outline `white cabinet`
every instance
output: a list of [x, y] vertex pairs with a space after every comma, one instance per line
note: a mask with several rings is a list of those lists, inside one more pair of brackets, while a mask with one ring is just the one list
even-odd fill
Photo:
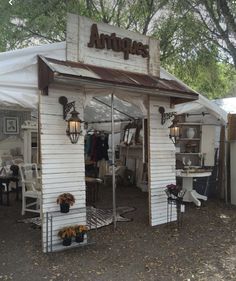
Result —
[[24, 160], [25, 163], [38, 163], [38, 132], [37, 123], [32, 121], [25, 121], [21, 128], [23, 132], [24, 146], [23, 152]]

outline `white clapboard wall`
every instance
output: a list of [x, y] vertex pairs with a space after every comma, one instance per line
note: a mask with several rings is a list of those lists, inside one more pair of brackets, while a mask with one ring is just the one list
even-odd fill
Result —
[[[83, 95], [67, 89], [66, 90], [50, 88], [48, 96], [40, 95], [40, 131], [41, 153], [42, 175], [42, 217], [43, 221], [42, 226], [43, 250], [46, 251], [47, 228], [46, 214], [53, 216], [52, 235], [53, 249], [57, 244], [61, 245], [61, 240], [57, 235], [59, 228], [76, 224], [86, 224], [86, 208], [85, 179], [84, 156], [84, 139], [82, 135], [77, 144], [71, 144], [70, 140], [66, 134], [66, 128], [67, 124], [63, 119], [63, 113], [62, 106], [58, 101], [59, 96], [66, 96], [69, 102], [76, 101], [76, 110], [80, 112], [80, 118], [83, 119]], [[56, 203], [57, 196], [65, 192], [71, 192], [75, 197], [75, 204], [71, 208], [75, 210], [67, 214], [62, 215], [58, 214], [59, 207]], [[50, 223], [48, 233], [50, 236]], [[76, 208], [85, 208], [79, 210]]]
[[[167, 110], [169, 109], [169, 98], [164, 99], [151, 97], [149, 100], [149, 143], [149, 204], [150, 224], [153, 226], [165, 223], [167, 222], [167, 197], [165, 191], [165, 186], [172, 183], [175, 184], [176, 182], [175, 167], [175, 148], [172, 142], [169, 137], [169, 130], [170, 120], [163, 125], [161, 125], [161, 115], [159, 112], [159, 107], [162, 106]], [[172, 220], [176, 220], [176, 210], [174, 209], [172, 213]]]
[[97, 23], [99, 35], [102, 33], [107, 34], [116, 33], [116, 36], [122, 38], [128, 37], [134, 41], [149, 45], [149, 58], [144, 58], [141, 56], [129, 54], [129, 60], [125, 60], [123, 52], [114, 52], [113, 50], [90, 48], [87, 45], [90, 40], [91, 25], [97, 22], [87, 18], [73, 14], [68, 14], [67, 25], [67, 60], [72, 61], [77, 61], [88, 64], [129, 71], [160, 76], [159, 41], [153, 38], [136, 33], [113, 26], [103, 23]]

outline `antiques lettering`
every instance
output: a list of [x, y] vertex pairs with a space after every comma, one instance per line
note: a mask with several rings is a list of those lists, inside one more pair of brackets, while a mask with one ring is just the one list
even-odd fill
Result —
[[111, 49], [116, 52], [123, 52], [124, 54], [124, 59], [127, 60], [129, 59], [129, 54], [140, 55], [144, 58], [148, 57], [149, 55], [149, 45], [145, 45], [141, 42], [134, 41], [129, 38], [125, 37], [126, 38], [121, 38], [116, 36], [116, 33], [111, 33], [111, 35], [101, 33], [100, 36], [98, 31], [97, 24], [93, 24], [91, 28], [90, 41], [87, 45], [88, 47], [92, 48], [94, 47], [98, 49]]

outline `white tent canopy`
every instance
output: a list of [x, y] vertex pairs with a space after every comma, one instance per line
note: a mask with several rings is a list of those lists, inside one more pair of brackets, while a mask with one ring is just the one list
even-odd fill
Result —
[[232, 114], [236, 114], [236, 97], [228, 97], [230, 98], [219, 99], [212, 101], [225, 111]]
[[[199, 99], [195, 101], [190, 102], [177, 105], [176, 105], [175, 109], [178, 114], [189, 113], [204, 112], [206, 111], [214, 116], [221, 121], [227, 123], [227, 113], [222, 109], [214, 103], [205, 97], [203, 95], [199, 94]], [[164, 78], [170, 80], [175, 80], [177, 81], [183, 85], [189, 88], [187, 85], [165, 70], [165, 69], [161, 68], [161, 75], [160, 73], [161, 78]]]
[[45, 45], [16, 50], [3, 53], [0, 53], [0, 104], [8, 106], [14, 105], [13, 106], [17, 105], [21, 107], [32, 108], [37, 108], [38, 100], [38, 92], [37, 69], [37, 55], [40, 54], [54, 58], [59, 58], [65, 59], [65, 50], [66, 46], [65, 42], [60, 43], [50, 44]]
[[[0, 104], [4, 106], [15, 106], [32, 109], [38, 108], [38, 96], [39, 92], [38, 88], [37, 59], [38, 55], [62, 60], [66, 60], [66, 43], [64, 42], [58, 43], [50, 44], [1, 53], [0, 56]], [[88, 100], [84, 118], [88, 122], [94, 122], [104, 120], [110, 120], [111, 117], [109, 107], [102, 103], [110, 104], [110, 92], [106, 93], [105, 92], [103, 97], [94, 90], [93, 92], [95, 96], [99, 95], [100, 102], [92, 98], [92, 95], [88, 95]], [[136, 106], [124, 101], [114, 98], [114, 107], [118, 109], [119, 107], [119, 111], [114, 111], [115, 119], [129, 119], [128, 116], [132, 112], [132, 118], [139, 118], [146, 114], [144, 106], [140, 104], [142, 112], [136, 104]]]
[[[0, 55], [0, 104], [7, 106], [16, 106], [33, 109], [37, 108], [39, 90], [38, 92], [37, 69], [37, 56], [40, 55], [61, 60], [66, 60], [66, 45], [65, 41], [60, 43], [56, 43], [33, 47], [2, 53]], [[227, 114], [220, 108], [201, 95], [199, 93], [199, 100], [182, 104], [176, 106], [174, 110], [179, 114], [198, 111], [207, 111], [224, 122], [227, 122]], [[139, 118], [146, 115], [145, 107], [142, 101], [143, 97], [132, 99], [132, 104], [133, 105], [127, 104], [131, 102], [126, 95], [125, 99], [127, 102], [123, 101], [124, 97], [120, 100], [115, 98], [114, 103], [115, 101], [114, 107], [125, 113], [132, 112], [132, 116], [135, 118]], [[96, 101], [90, 97], [88, 100], [84, 118], [90, 122], [98, 120], [103, 120], [110, 119], [107, 114], [108, 114], [107, 106], [101, 103]], [[162, 68], [161, 69], [160, 77], [169, 80], [175, 80], [187, 87], [184, 83], [172, 75]], [[115, 111], [115, 119], [128, 119], [125, 115]], [[110, 97], [99, 97], [99, 99], [109, 104]], [[115, 94], [117, 98], [121, 98], [121, 95]]]

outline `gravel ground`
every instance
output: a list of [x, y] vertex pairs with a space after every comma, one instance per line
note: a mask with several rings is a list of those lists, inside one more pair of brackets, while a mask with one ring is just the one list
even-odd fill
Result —
[[[199, 280], [215, 281], [222, 280], [236, 280], [236, 208], [215, 200], [208, 200], [200, 209], [191, 204], [187, 205], [183, 220], [183, 226], [178, 229], [176, 223], [154, 227], [148, 226], [148, 198], [146, 194], [132, 187], [118, 189], [117, 196], [117, 205], [137, 207], [135, 211], [125, 214], [129, 218], [133, 218], [132, 222], [119, 222], [117, 229], [114, 233], [112, 225], [91, 232], [91, 239], [96, 240], [96, 244], [88, 246], [55, 253], [43, 254], [41, 250], [41, 229], [34, 229], [31, 225], [17, 222], [17, 219], [22, 219], [20, 212], [20, 202], [16, 202], [12, 198], [10, 207], [0, 206], [0, 280], [15, 280], [19, 281], [38, 280], [82, 280], [109, 281], [156, 280], [160, 281]], [[109, 188], [104, 188], [104, 200], [99, 200], [97, 207], [111, 207], [111, 194]]]

